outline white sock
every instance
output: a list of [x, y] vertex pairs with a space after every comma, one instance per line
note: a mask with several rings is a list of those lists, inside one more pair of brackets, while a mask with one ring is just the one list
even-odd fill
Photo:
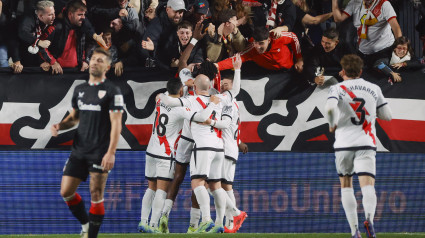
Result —
[[[226, 210], [225, 217], [226, 215], [225, 224], [227, 228], [232, 229], [233, 227], [233, 216], [231, 211], [226, 207]], [[233, 191], [234, 190], [232, 190], [226, 191], [227, 194], [231, 200], [235, 205], [236, 207], [236, 202], [235, 197]]]
[[149, 215], [151, 211], [152, 205], [153, 200], [155, 195], [155, 191], [149, 188], [148, 187], [142, 199], [141, 218], [141, 222], [144, 224], [148, 224]]
[[161, 214], [164, 204], [167, 194], [166, 192], [160, 189], [157, 189], [155, 195], [155, 197], [152, 204], [152, 213], [150, 223], [151, 226], [157, 228], [158, 226], [158, 224]]
[[191, 207], [190, 214], [190, 226], [194, 228], [198, 228], [199, 224], [199, 221], [201, 217], [201, 210], [196, 208]]
[[376, 209], [377, 203], [377, 199], [375, 190], [374, 186], [370, 185], [369, 185], [361, 188], [363, 197], [362, 203], [364, 208], [365, 214], [365, 218], [368, 219], [373, 224], [374, 217]]
[[342, 188], [341, 191], [341, 198], [344, 210], [351, 229], [351, 234], [354, 236], [358, 227], [357, 203], [356, 199], [354, 195], [354, 191], [353, 188]]
[[214, 198], [214, 202], [216, 210], [216, 215], [215, 226], [223, 226], [223, 222], [224, 216], [226, 209], [226, 197], [228, 197], [226, 192], [225, 192], [223, 188], [220, 188], [213, 191], [212, 190], [212, 194]]
[[89, 223], [85, 223], [87, 224], [82, 224], [82, 231], [86, 233], [88, 232], [89, 228]]
[[203, 186], [199, 186], [194, 189], [194, 191], [195, 195], [201, 210], [202, 216], [202, 222], [205, 222], [211, 220], [210, 207], [210, 197], [205, 187]]
[[240, 215], [241, 212], [240, 211], [236, 206], [235, 203], [235, 199], [233, 194], [233, 190], [230, 191], [232, 191], [231, 195], [233, 195], [233, 200], [230, 196], [229, 193], [226, 192], [226, 212], [227, 212], [232, 216], [236, 216]]
[[164, 203], [164, 208], [163, 206], [162, 214], [165, 214], [168, 218], [169, 216], [169, 215], [173, 206], [173, 201], [170, 199], [166, 199]]

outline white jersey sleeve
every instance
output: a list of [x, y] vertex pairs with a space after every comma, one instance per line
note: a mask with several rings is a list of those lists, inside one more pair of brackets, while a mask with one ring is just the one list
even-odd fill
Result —
[[348, 15], [351, 16], [352, 16], [355, 10], [355, 7], [360, 4], [363, 4], [360, 1], [356, 0], [351, 0], [347, 5], [343, 12]]

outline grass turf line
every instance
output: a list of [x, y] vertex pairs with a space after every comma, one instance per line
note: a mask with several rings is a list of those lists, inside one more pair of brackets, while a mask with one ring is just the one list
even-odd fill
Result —
[[[144, 238], [156, 237], [163, 238], [181, 238], [185, 237], [196, 238], [213, 238], [218, 237], [231, 238], [235, 237], [240, 238], [298, 238], [346, 238], [351, 235], [347, 233], [280, 233], [249, 233], [227, 234], [187, 234], [183, 233], [171, 234], [154, 234], [132, 233], [124, 233], [122, 234], [99, 234], [98, 238], [128, 238], [132, 237], [137, 238], [139, 237]], [[26, 235], [0, 235], [0, 238], [78, 238], [81, 237], [77, 234], [59, 234], [43, 235], [30, 234]], [[425, 233], [378, 233], [380, 238], [408, 238], [425, 237]], [[362, 237], [366, 237], [366, 235], [362, 233]]]

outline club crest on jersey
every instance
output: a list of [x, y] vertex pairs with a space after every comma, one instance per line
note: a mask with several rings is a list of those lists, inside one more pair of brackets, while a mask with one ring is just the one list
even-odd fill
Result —
[[79, 92], [78, 94], [78, 98], [82, 98], [84, 96], [84, 92]]
[[101, 100], [106, 94], [106, 91], [104, 90], [99, 90], [98, 92], [98, 96]]

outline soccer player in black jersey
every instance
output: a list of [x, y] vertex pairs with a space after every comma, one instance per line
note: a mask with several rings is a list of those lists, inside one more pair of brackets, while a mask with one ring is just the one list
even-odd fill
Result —
[[[74, 91], [72, 99], [72, 110], [68, 116], [59, 123], [52, 126], [51, 131], [53, 136], [57, 136], [59, 130], [65, 130], [73, 127], [79, 123], [75, 136], [71, 154], [64, 167], [61, 185], [61, 195], [68, 206], [72, 213], [79, 221], [82, 225], [81, 237], [86, 238], [92, 238], [97, 237], [105, 213], [104, 204], [104, 192], [109, 170], [113, 168], [115, 161], [115, 153], [122, 127], [123, 97], [119, 88], [105, 78], [105, 74], [110, 68], [111, 58], [109, 52], [97, 47], [90, 61], [89, 71], [90, 77], [88, 82], [77, 86]], [[87, 213], [82, 198], [76, 191], [81, 182], [86, 180], [90, 173], [90, 180], [91, 205], [88, 215]]]

